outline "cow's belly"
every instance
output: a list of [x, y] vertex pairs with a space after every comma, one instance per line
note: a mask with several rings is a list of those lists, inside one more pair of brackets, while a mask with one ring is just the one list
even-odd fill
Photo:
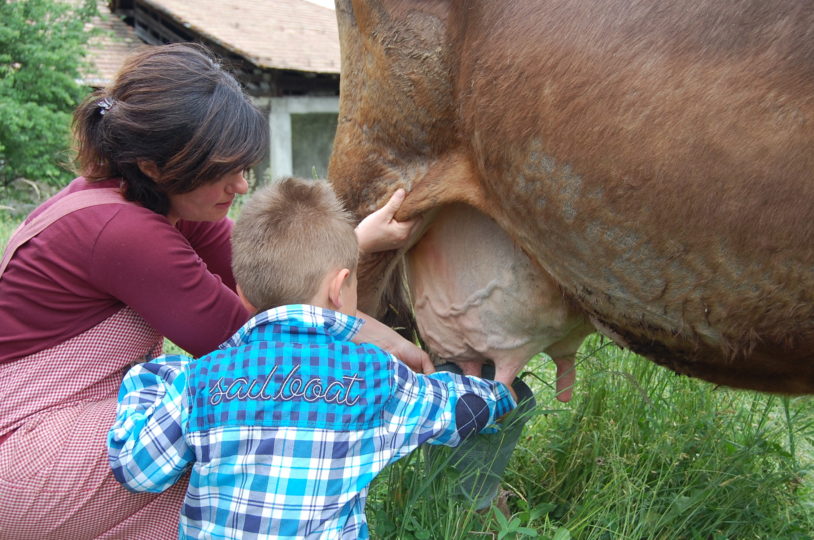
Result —
[[440, 209], [422, 238], [407, 254], [408, 278], [419, 331], [433, 355], [440, 360], [454, 360], [467, 374], [479, 374], [483, 362], [494, 361], [498, 381], [510, 382], [534, 354], [545, 351], [557, 360], [573, 363], [573, 356], [579, 344], [591, 329], [581, 314], [575, 310], [549, 276], [527, 256], [493, 220], [469, 206], [457, 204]]

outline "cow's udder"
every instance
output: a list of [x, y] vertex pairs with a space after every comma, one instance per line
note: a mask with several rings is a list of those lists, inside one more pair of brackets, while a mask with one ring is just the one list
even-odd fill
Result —
[[573, 381], [573, 360], [577, 347], [592, 329], [585, 317], [568, 302], [557, 285], [543, 269], [533, 264], [526, 255], [492, 219], [467, 205], [454, 204], [441, 208], [421, 239], [407, 254], [407, 274], [419, 330], [433, 355], [440, 360], [456, 362], [467, 374], [479, 375], [482, 363], [492, 361], [496, 366], [496, 380], [509, 384], [533, 355], [546, 351], [558, 364], [558, 398], [565, 401], [570, 398], [570, 386]]

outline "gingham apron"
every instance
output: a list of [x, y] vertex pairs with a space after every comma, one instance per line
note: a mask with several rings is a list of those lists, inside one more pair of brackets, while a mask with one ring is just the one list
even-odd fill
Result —
[[[107, 433], [115, 418], [116, 396], [124, 371], [132, 364], [160, 354], [162, 340], [160, 335], [129, 307], [125, 307], [101, 323], [77, 336], [49, 349], [0, 365], [0, 540], [47, 539], [73, 540], [108, 538], [156, 540], [177, 538], [179, 513], [186, 489], [187, 478], [160, 495], [130, 493], [114, 480], [108, 464], [106, 442]], [[15, 250], [59, 218], [78, 209], [98, 204], [126, 203], [116, 189], [92, 189], [67, 195], [13, 233], [0, 267], [0, 279]]]

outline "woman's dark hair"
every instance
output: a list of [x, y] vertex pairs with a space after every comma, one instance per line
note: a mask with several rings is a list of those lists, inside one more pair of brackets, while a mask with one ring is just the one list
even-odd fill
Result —
[[[94, 92], [74, 111], [73, 126], [79, 172], [91, 181], [116, 177], [125, 179], [125, 197], [165, 216], [170, 209], [167, 195], [189, 192], [204, 184], [218, 180], [226, 173], [250, 167], [260, 162], [268, 147], [268, 129], [264, 116], [251, 102], [234, 77], [225, 71], [206, 48], [196, 44], [179, 43], [145, 48], [128, 58], [110, 87]], [[153, 162], [160, 175], [155, 181], [141, 171], [139, 161]]]

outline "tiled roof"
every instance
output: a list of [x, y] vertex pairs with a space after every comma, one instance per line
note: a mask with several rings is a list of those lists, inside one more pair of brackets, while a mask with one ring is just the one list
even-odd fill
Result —
[[305, 0], [142, 0], [148, 5], [172, 18], [186, 27], [225, 48], [242, 56], [259, 67], [322, 73], [340, 73], [340, 56], [337, 23], [334, 11]]
[[[142, 0], [147, 4], [197, 33], [242, 56], [259, 67], [322, 73], [339, 73], [340, 62], [338, 32], [334, 11], [305, 0]], [[101, 16], [94, 19], [90, 25], [103, 30], [105, 34], [91, 39], [88, 57], [92, 66], [86, 70], [84, 82], [90, 86], [101, 87], [110, 84], [127, 56], [143, 44], [132, 27], [110, 12], [107, 0], [98, 0], [98, 6]]]
[[102, 30], [102, 34], [91, 39], [88, 50], [88, 55], [91, 65], [86, 71], [82, 81], [89, 86], [98, 87], [104, 87], [112, 82], [118, 70], [128, 55], [143, 43], [136, 35], [134, 29], [115, 15], [111, 14], [106, 1], [97, 2], [100, 15], [91, 20], [91, 26]]

